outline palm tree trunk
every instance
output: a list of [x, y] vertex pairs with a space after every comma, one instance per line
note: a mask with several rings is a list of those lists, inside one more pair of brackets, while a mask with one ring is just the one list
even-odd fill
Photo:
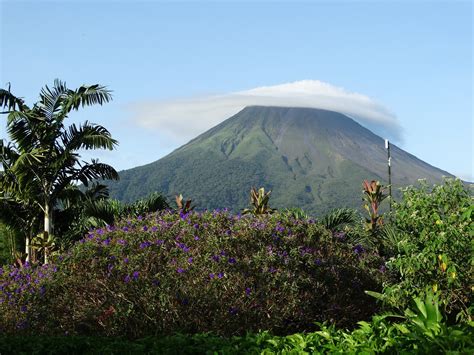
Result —
[[30, 239], [28, 235], [27, 234], [25, 241], [25, 247], [26, 261], [29, 262], [31, 261], [31, 256]]
[[[52, 217], [50, 209], [49, 203], [48, 200], [45, 204], [44, 219], [44, 241], [46, 242], [50, 236], [51, 235], [52, 225]], [[48, 264], [48, 251], [46, 246], [44, 249], [44, 264]]]

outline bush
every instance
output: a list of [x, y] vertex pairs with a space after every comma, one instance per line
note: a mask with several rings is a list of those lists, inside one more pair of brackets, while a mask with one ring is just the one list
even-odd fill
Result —
[[473, 261], [472, 241], [474, 234], [474, 225], [472, 217], [474, 213], [473, 199], [460, 180], [446, 180], [443, 185], [436, 186], [430, 191], [424, 182], [419, 188], [409, 187], [403, 191], [403, 201], [394, 204], [394, 225], [400, 237], [396, 241], [394, 249], [396, 253], [387, 264], [388, 269], [392, 272], [393, 278], [386, 286], [384, 290], [384, 299], [390, 305], [404, 308], [414, 296], [434, 290], [439, 296], [445, 312], [452, 318], [457, 315], [463, 319], [470, 319], [472, 299]]
[[45, 282], [51, 278], [57, 269], [51, 265], [47, 265], [32, 267], [27, 263], [22, 267], [10, 266], [6, 265], [0, 268], [0, 334], [5, 332], [20, 331], [29, 327], [29, 315], [35, 313], [34, 306], [44, 297], [45, 289]]
[[[274, 336], [268, 332], [248, 333], [244, 336], [222, 337], [206, 333], [190, 335], [176, 334], [169, 336], [148, 337], [134, 340], [120, 338], [89, 336], [59, 336], [51, 337], [29, 336], [0, 336], [0, 353], [59, 354], [209, 354], [282, 354], [343, 353], [357, 354], [390, 353], [443, 354], [449, 353], [462, 354], [472, 354], [474, 350], [473, 325], [461, 324], [454, 326], [448, 326], [442, 320], [436, 321], [421, 315], [414, 317], [396, 316], [405, 320], [396, 323], [390, 320], [394, 316], [374, 316], [370, 322], [359, 322], [358, 327], [352, 331], [342, 330], [322, 323], [317, 331], [309, 333], [298, 333], [286, 336]], [[410, 314], [415, 312], [408, 310], [404, 313]]]
[[[27, 321], [24, 332], [36, 334], [86, 334], [134, 337], [159, 334], [211, 332], [223, 335], [242, 334], [248, 331], [268, 330], [278, 334], [282, 334], [315, 329], [314, 322], [328, 321], [343, 326], [353, 326], [358, 320], [370, 318], [376, 310], [374, 300], [364, 294], [364, 290], [379, 290], [382, 273], [378, 270], [382, 262], [377, 256], [352, 247], [333, 237], [324, 228], [310, 220], [283, 219], [278, 215], [254, 217], [232, 216], [226, 212], [180, 213], [165, 212], [123, 221], [114, 227], [91, 231], [87, 237], [73, 247], [57, 265], [58, 270], [50, 280], [45, 282], [45, 297], [29, 297], [30, 305], [24, 316]], [[5, 331], [15, 332], [19, 331], [9, 325]]]

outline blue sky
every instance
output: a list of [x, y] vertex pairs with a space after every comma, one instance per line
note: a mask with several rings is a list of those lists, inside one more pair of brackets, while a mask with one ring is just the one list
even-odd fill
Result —
[[[13, 92], [31, 103], [35, 101], [41, 87], [59, 77], [72, 88], [85, 84], [101, 83], [113, 90], [114, 101], [102, 107], [90, 108], [71, 115], [71, 122], [87, 120], [106, 126], [121, 144], [114, 152], [96, 152], [92, 155], [122, 170], [155, 161], [222, 119], [228, 111], [215, 109], [216, 102], [222, 107], [231, 101], [233, 109], [242, 103], [234, 98], [244, 93], [247, 98], [256, 91], [275, 94], [284, 103], [287, 95], [306, 94], [308, 102], [329, 91], [352, 107], [346, 113], [362, 112], [396, 122], [371, 125], [362, 117], [375, 132], [394, 139], [404, 149], [429, 163], [466, 179], [474, 180], [473, 161], [472, 28], [473, 6], [471, 1], [340, 1], [220, 2], [106, 1], [0, 1], [0, 51], [0, 86], [10, 82]], [[6, 137], [3, 123], [0, 127], [0, 137]]]

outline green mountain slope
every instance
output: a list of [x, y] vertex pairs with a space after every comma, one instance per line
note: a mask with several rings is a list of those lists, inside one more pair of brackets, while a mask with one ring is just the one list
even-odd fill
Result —
[[[229, 208], [236, 211], [247, 206], [250, 188], [263, 186], [273, 191], [271, 201], [272, 207], [300, 207], [312, 213], [323, 213], [335, 207], [361, 207], [361, 183], [365, 179], [387, 180], [387, 159], [383, 139], [346, 116], [335, 112], [316, 109], [250, 106], [159, 160], [147, 165], [120, 172], [121, 181], [109, 183], [112, 196], [125, 201], [131, 201], [144, 196], [154, 191], [158, 191], [169, 197], [181, 193], [187, 198], [191, 198], [198, 209]], [[418, 178], [424, 178], [436, 183], [449, 174], [426, 163], [392, 144], [392, 182], [395, 187], [415, 183]]]

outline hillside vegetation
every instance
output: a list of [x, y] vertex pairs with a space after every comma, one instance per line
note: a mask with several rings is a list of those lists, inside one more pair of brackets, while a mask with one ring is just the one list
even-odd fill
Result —
[[[245, 109], [154, 163], [120, 172], [120, 181], [108, 183], [112, 196], [124, 201], [133, 201], [155, 191], [159, 191], [169, 198], [181, 193], [191, 197], [199, 210], [221, 208], [229, 208], [236, 212], [248, 205], [248, 190], [253, 186], [262, 186], [274, 192], [272, 202], [276, 208], [298, 207], [315, 214], [322, 214], [341, 206], [356, 208], [360, 206], [360, 182], [366, 179], [387, 180], [387, 153], [382, 139], [346, 116], [335, 112], [316, 109], [252, 106]], [[440, 182], [448, 173], [431, 166], [392, 144], [392, 181], [395, 193], [399, 187], [416, 183], [417, 179], [424, 178], [431, 183]]]
[[[57, 257], [52, 265], [3, 266], [0, 270], [0, 329], [7, 337], [0, 337], [0, 349], [28, 349], [29, 344], [18, 345], [17, 335], [47, 335], [63, 349], [63, 334], [71, 336], [70, 349], [89, 349], [86, 344], [95, 344], [95, 350], [110, 346], [120, 352], [117, 345], [159, 353], [172, 353], [178, 347], [190, 352], [222, 351], [226, 353], [283, 351], [314, 352], [324, 351], [387, 352], [395, 351], [438, 352], [457, 350], [468, 353], [474, 348], [472, 333], [472, 239], [474, 231], [472, 198], [459, 180], [447, 182], [431, 190], [424, 186], [405, 190], [403, 199], [394, 206], [394, 215], [382, 216], [377, 210], [384, 197], [384, 186], [366, 183], [365, 192], [369, 214], [366, 222], [347, 217], [347, 211], [335, 211], [321, 220], [309, 217], [301, 210], [273, 211], [263, 192], [254, 196], [254, 205], [246, 216], [232, 214], [227, 211], [193, 212], [190, 204], [181, 204], [181, 209], [123, 219], [112, 226], [92, 230], [68, 252]], [[80, 337], [94, 335], [125, 337], [114, 341]], [[145, 337], [153, 337], [135, 341], [125, 341]], [[202, 335], [180, 336], [181, 333]], [[226, 337], [215, 337], [206, 332]]]

